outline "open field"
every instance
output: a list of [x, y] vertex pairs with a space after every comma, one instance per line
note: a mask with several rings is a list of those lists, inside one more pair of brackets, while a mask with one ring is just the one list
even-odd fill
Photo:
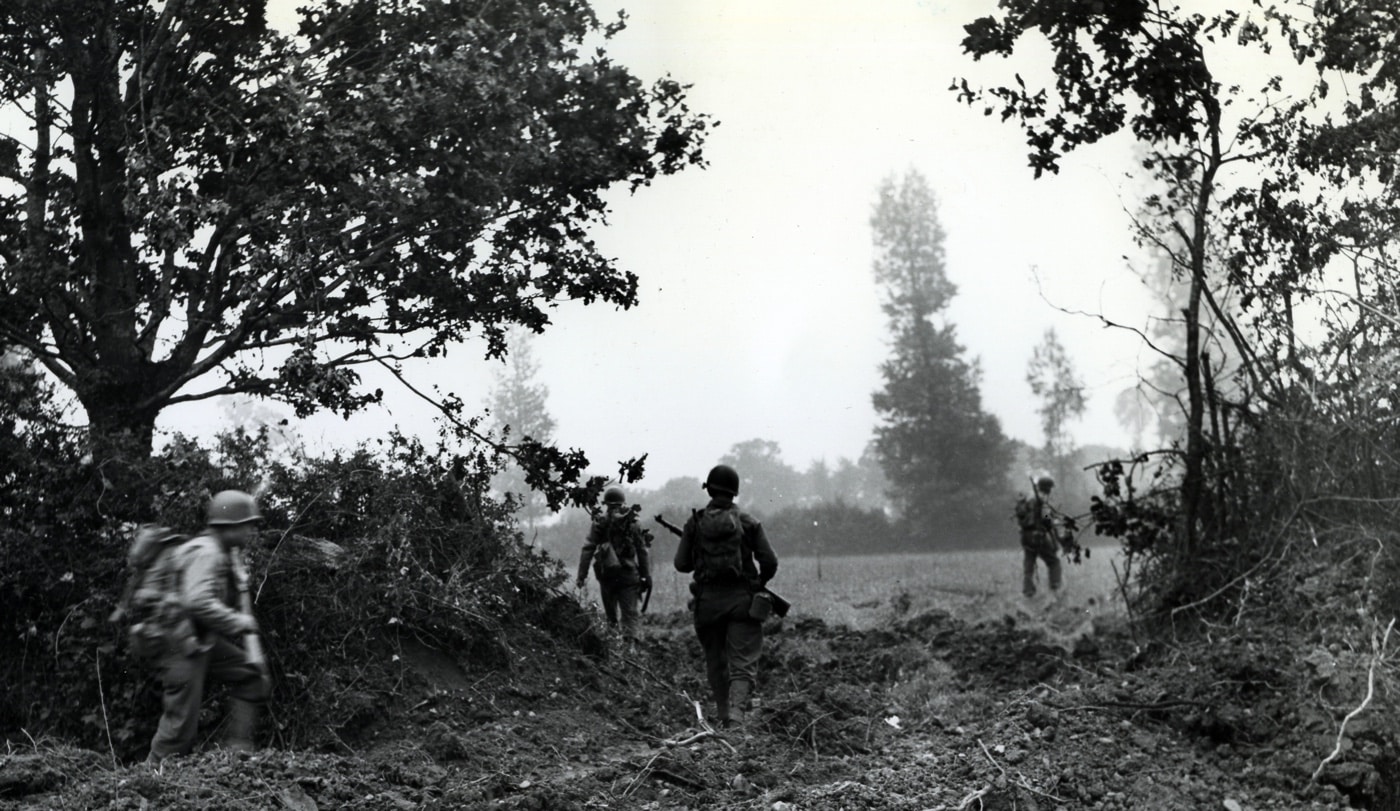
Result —
[[[989, 551], [825, 557], [781, 557], [779, 573], [770, 586], [794, 605], [790, 618], [817, 617], [830, 624], [863, 629], [893, 616], [937, 608], [948, 610], [970, 623], [1013, 614], [1035, 614], [1050, 606], [1044, 566], [1039, 567], [1040, 594], [1030, 602], [1020, 595], [1022, 552], [1016, 549]], [[1116, 546], [1103, 546], [1080, 564], [1064, 563], [1065, 586], [1054, 611], [1068, 620], [1080, 613], [1087, 618], [1120, 609], [1111, 562], [1119, 558]], [[690, 576], [677, 573], [670, 564], [675, 544], [660, 541], [653, 550], [654, 589], [648, 614], [662, 614], [686, 608]], [[598, 585], [590, 579], [588, 590], [596, 602]]]

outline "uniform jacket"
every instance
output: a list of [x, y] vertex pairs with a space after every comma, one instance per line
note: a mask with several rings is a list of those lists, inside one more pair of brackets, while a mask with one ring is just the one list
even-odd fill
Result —
[[[741, 547], [741, 559], [744, 573], [751, 585], [762, 589], [773, 577], [778, 569], [778, 560], [759, 521], [740, 509], [740, 522], [743, 529], [743, 541]], [[683, 573], [695, 572], [699, 561], [698, 540], [696, 536], [697, 517], [693, 514], [684, 526], [674, 560], [675, 569]], [[731, 506], [732, 500], [712, 498], [706, 508], [719, 508]]]
[[1057, 535], [1054, 526], [1055, 516], [1060, 514], [1047, 495], [1035, 489], [1028, 495], [1022, 496], [1018, 503], [1017, 518], [1020, 528], [1021, 542], [1023, 546], [1048, 546], [1053, 549]]
[[[649, 557], [646, 539], [642, 529], [636, 526], [634, 521], [628, 528], [627, 536], [634, 550], [634, 555], [630, 557], [618, 554], [624, 569], [618, 574], [619, 578], [629, 579], [634, 576], [644, 578], [650, 578]], [[599, 545], [609, 540], [605, 534], [606, 520], [594, 520], [582, 550], [578, 572], [578, 580], [584, 580]], [[610, 507], [608, 515], [619, 515], [626, 511], [625, 507], [620, 510]]]
[[178, 551], [181, 556], [182, 594], [190, 617], [204, 639], [210, 632], [237, 639], [243, 628], [238, 602], [239, 595], [230, 557], [214, 535], [204, 533], [184, 544]]

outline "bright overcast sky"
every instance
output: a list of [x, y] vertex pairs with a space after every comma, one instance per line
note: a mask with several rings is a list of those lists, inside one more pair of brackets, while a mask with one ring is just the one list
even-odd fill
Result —
[[[705, 146], [709, 167], [662, 179], [633, 197], [617, 194], [609, 227], [596, 233], [601, 249], [640, 277], [640, 305], [627, 313], [607, 307], [562, 306], [534, 349], [561, 445], [585, 449], [599, 474], [614, 471], [614, 460], [649, 453], [647, 487], [681, 475], [700, 476], [735, 443], [759, 437], [778, 442], [790, 466], [859, 457], [877, 421], [870, 402], [887, 349], [871, 271], [870, 213], [880, 179], [912, 168], [926, 176], [940, 198], [950, 277], [960, 290], [950, 312], [963, 345], [982, 364], [984, 404], [1010, 436], [1039, 445], [1040, 428], [1024, 373], [1033, 348], [1050, 326], [1058, 331], [1088, 387], [1090, 410], [1075, 432], [1082, 443], [1128, 444], [1112, 413], [1113, 399], [1152, 357], [1128, 332], [1106, 330], [1093, 318], [1065, 314], [1054, 307], [1095, 312], [1138, 327], [1146, 323], [1145, 295], [1129, 267], [1143, 264], [1127, 236], [1126, 206], [1134, 193], [1128, 143], [1106, 143], [1066, 162], [1060, 177], [1032, 180], [1019, 128], [958, 104], [948, 88], [955, 76], [986, 84], [1011, 69], [1002, 64], [976, 65], [960, 54], [961, 25], [995, 7], [990, 0], [711, 0], [703, 3], [628, 1], [629, 25], [608, 50], [645, 80], [669, 75], [691, 86], [690, 105], [721, 122]], [[326, 414], [302, 426], [312, 450], [370, 438], [394, 425], [430, 434], [432, 411], [393, 381], [370, 379], [387, 390], [386, 404], [348, 422]], [[484, 402], [493, 372], [478, 344], [467, 344], [454, 357], [412, 370], [418, 383], [455, 390], [469, 403]], [[171, 408], [161, 425], [202, 434], [218, 428], [227, 415], [205, 405]], [[595, 7], [609, 20], [618, 0], [601, 0]], [[1037, 72], [1022, 61], [1012, 66], [1030, 78]]]

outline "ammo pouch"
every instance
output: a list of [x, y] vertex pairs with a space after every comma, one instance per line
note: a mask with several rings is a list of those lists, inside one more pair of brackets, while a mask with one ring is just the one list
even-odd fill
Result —
[[601, 580], [606, 575], [614, 574], [623, 568], [622, 562], [611, 542], [601, 542], [596, 548], [593, 561], [594, 574]]
[[765, 591], [759, 591], [752, 595], [749, 607], [749, 618], [759, 621], [765, 620], [773, 613], [773, 603], [770, 595]]
[[154, 620], [134, 623], [128, 630], [128, 644], [130, 652], [138, 659], [157, 661], [171, 655], [190, 656], [200, 651], [201, 647], [198, 635], [191, 621], [187, 616], [165, 622]]

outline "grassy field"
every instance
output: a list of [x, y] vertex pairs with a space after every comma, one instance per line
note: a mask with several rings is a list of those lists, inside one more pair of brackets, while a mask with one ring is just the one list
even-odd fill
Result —
[[[778, 575], [769, 586], [794, 605], [789, 618], [817, 617], [829, 623], [864, 628], [896, 616], [936, 609], [944, 609], [975, 622], [1012, 614], [1037, 615], [1051, 607], [1063, 623], [1118, 610], [1119, 604], [1111, 561], [1118, 559], [1116, 547], [1097, 548], [1082, 564], [1064, 563], [1064, 589], [1051, 606], [1043, 565], [1039, 571], [1039, 595], [1029, 602], [1020, 595], [1022, 558], [1020, 548], [994, 551], [830, 557], [781, 557]], [[674, 543], [658, 542], [653, 551], [654, 590], [648, 614], [662, 614], [686, 608], [690, 577], [676, 572], [670, 564]], [[597, 600], [596, 583], [590, 581], [589, 594]]]

